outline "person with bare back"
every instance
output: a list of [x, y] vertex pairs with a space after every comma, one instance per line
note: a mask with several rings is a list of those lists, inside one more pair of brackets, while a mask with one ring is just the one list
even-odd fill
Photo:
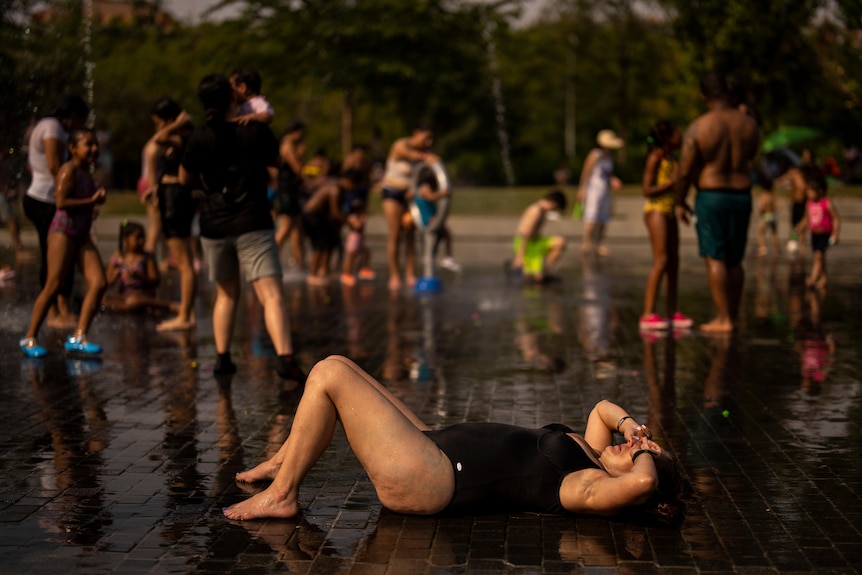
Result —
[[[701, 330], [707, 332], [732, 332], [736, 327], [744, 282], [744, 272], [741, 264], [745, 251], [752, 205], [750, 190], [752, 185], [750, 165], [758, 149], [759, 133], [756, 121], [732, 104], [727, 82], [719, 74], [708, 74], [701, 81], [701, 94], [709, 110], [690, 124], [684, 135], [676, 190], [677, 216], [688, 226], [692, 212], [695, 216], [700, 255], [706, 258], [708, 280], [712, 298], [716, 308], [716, 318], [701, 325]], [[693, 212], [686, 200], [691, 184], [697, 188], [697, 195]]]

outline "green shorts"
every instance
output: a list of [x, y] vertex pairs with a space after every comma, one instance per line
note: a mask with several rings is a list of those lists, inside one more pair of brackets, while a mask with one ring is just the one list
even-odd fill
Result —
[[[523, 268], [523, 272], [527, 274], [539, 274], [543, 272], [544, 266], [544, 259], [551, 250], [552, 237], [539, 237], [528, 240], [524, 253]], [[522, 238], [518, 236], [514, 238], [513, 248], [516, 255], [519, 251], [521, 246]]]
[[695, 202], [696, 228], [700, 256], [722, 261], [728, 265], [735, 266], [741, 263], [745, 254], [752, 205], [750, 190], [698, 190]]

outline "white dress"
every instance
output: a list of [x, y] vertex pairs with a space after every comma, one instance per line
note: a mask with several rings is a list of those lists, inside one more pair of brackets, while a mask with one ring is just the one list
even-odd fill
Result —
[[609, 154], [601, 153], [588, 177], [584, 197], [584, 206], [583, 219], [588, 222], [607, 223], [611, 217], [611, 204], [610, 183], [613, 173], [613, 162]]

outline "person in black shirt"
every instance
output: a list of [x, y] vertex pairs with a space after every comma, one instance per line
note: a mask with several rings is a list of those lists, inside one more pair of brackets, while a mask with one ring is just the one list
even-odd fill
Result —
[[210, 279], [216, 283], [217, 290], [213, 316], [214, 337], [218, 355], [214, 369], [215, 374], [233, 373], [237, 369], [230, 358], [230, 344], [240, 292], [240, 266], [263, 306], [266, 326], [279, 358], [277, 370], [281, 378], [304, 382], [305, 376], [294, 357], [288, 318], [281, 283], [282, 272], [275, 240], [269, 202], [267, 196], [268, 168], [278, 164], [278, 142], [268, 126], [258, 122], [242, 124], [231, 121], [232, 89], [228, 79], [219, 74], [211, 74], [201, 80], [198, 87], [198, 96], [205, 112], [206, 124], [192, 131], [182, 159], [179, 178], [183, 185], [192, 185], [196, 179], [204, 193], [200, 217], [201, 239], [208, 266]]

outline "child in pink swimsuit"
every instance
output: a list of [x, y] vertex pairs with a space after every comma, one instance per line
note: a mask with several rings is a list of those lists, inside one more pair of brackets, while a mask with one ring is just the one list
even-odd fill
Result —
[[150, 309], [175, 310], [179, 308], [176, 303], [157, 298], [155, 290], [160, 280], [158, 267], [152, 255], [144, 250], [146, 231], [140, 223], [123, 221], [120, 228], [119, 249], [110, 257], [106, 274], [109, 285], [117, 285], [118, 295], [106, 294], [103, 300], [104, 306], [120, 311], [133, 311]]
[[64, 346], [67, 352], [92, 355], [101, 353], [101, 347], [88, 341], [87, 333], [106, 286], [105, 273], [100, 256], [90, 237], [90, 230], [95, 206], [104, 202], [106, 193], [104, 188], [97, 189], [90, 173], [90, 168], [98, 158], [99, 146], [93, 130], [80, 129], [70, 133], [69, 144], [70, 160], [60, 167], [56, 180], [55, 196], [57, 210], [49, 227], [47, 243], [48, 267], [45, 285], [35, 302], [28, 331], [20, 341], [19, 346], [26, 356], [36, 358], [45, 356], [46, 351], [36, 340], [37, 333], [59, 291], [63, 278], [71, 265], [78, 264], [88, 284], [88, 289], [83, 302], [76, 332], [67, 338]]

